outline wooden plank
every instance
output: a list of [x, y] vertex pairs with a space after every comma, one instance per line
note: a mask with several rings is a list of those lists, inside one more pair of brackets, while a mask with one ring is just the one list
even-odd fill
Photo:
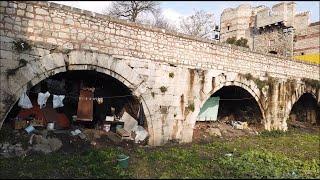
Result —
[[[79, 99], [77, 113], [77, 120], [84, 121], [92, 121], [93, 119], [93, 100], [92, 98], [94, 97], [93, 90], [87, 89], [82, 89], [81, 91], [80, 89], [80, 94]], [[91, 99], [91, 100], [89, 99], [90, 97]]]
[[117, 129], [117, 133], [122, 137], [130, 137], [130, 133], [124, 129]]

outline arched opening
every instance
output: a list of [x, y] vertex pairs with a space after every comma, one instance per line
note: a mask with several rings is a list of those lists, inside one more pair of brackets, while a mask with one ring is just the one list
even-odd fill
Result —
[[314, 97], [311, 93], [304, 93], [293, 106], [289, 115], [289, 119], [288, 124], [290, 129], [291, 128], [296, 126], [305, 127], [303, 126], [316, 125], [320, 125], [320, 107], [317, 103], [316, 99]]
[[[203, 104], [209, 106], [211, 105], [216, 106], [211, 108], [206, 107], [202, 107], [198, 116], [194, 131], [194, 139], [198, 139], [204, 136], [208, 136], [206, 134], [213, 130], [214, 132], [220, 131], [221, 135], [227, 137], [244, 135], [255, 131], [259, 131], [263, 129], [262, 121], [263, 117], [262, 113], [260, 109], [259, 105], [253, 96], [246, 90], [240, 87], [231, 85], [233, 86], [225, 86], [220, 89], [213, 94], [211, 96], [208, 100], [213, 102]], [[202, 113], [205, 109], [209, 109], [210, 110], [205, 112], [208, 117], [213, 117], [208, 119], [201, 118]], [[239, 130], [243, 130], [245, 132], [240, 132]]]
[[[48, 128], [44, 125], [54, 121], [54, 129], [59, 130], [69, 130], [75, 127], [79, 127], [82, 129], [101, 130], [103, 131], [106, 124], [109, 124], [109, 131], [117, 132], [118, 128], [124, 128], [127, 121], [122, 117], [130, 118], [131, 123], [135, 120], [134, 124], [142, 126], [146, 130], [148, 129], [145, 115], [142, 106], [138, 97], [134, 96], [130, 89], [117, 79], [109, 75], [92, 70], [73, 70], [56, 74], [45, 79], [27, 90], [27, 95], [31, 101], [33, 106], [31, 109], [23, 109], [16, 103], [8, 114], [4, 123], [10, 126], [19, 119], [28, 123], [32, 122], [34, 127], [39, 126], [39, 129], [42, 130]], [[45, 104], [45, 107], [41, 108], [38, 104], [38, 93], [45, 93], [47, 92], [51, 93]], [[53, 108], [53, 95], [64, 95], [63, 103], [63, 107]], [[23, 130], [24, 128], [12, 126]], [[36, 125], [36, 121], [40, 123]], [[143, 142], [148, 143], [147, 140]]]

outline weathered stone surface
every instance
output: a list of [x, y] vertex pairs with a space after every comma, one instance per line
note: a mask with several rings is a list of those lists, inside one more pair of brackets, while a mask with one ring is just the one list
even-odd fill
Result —
[[[130, 89], [132, 93], [140, 98], [145, 110], [149, 136], [149, 145], [161, 145], [171, 139], [175, 139], [181, 142], [191, 142], [195, 121], [202, 105], [212, 94], [225, 86], [238, 86], [244, 89], [255, 98], [263, 116], [263, 124], [267, 130], [274, 129], [286, 130], [286, 118], [292, 106], [304, 92], [310, 92], [315, 93], [318, 103], [320, 95], [315, 88], [305, 89], [306, 85], [299, 80], [302, 78], [319, 79], [318, 66], [311, 64], [294, 61], [281, 57], [266, 55], [252, 51], [218, 43], [181, 34], [165, 32], [159, 29], [151, 28], [118, 20], [111, 20], [101, 15], [102, 19], [77, 11], [51, 8], [48, 13], [47, 3], [31, 2], [15, 2], [18, 8], [11, 8], [5, 7], [3, 13], [6, 18], [3, 24], [5, 31], [1, 30], [1, 66], [1, 72], [19, 66], [18, 58], [25, 58], [29, 64], [22, 68], [12, 77], [1, 76], [1, 85], [0, 116], [2, 124], [8, 109], [15, 103], [7, 100], [11, 97], [19, 98], [21, 91], [29, 81], [35, 84], [52, 75], [69, 70], [84, 70], [93, 69], [117, 79]], [[18, 53], [12, 50], [13, 42], [21, 38], [31, 44], [31, 50]], [[273, 86], [259, 88], [257, 78], [261, 81], [267, 81], [266, 72], [269, 76], [279, 79]], [[289, 92], [287, 86], [283, 84], [289, 77], [298, 81], [296, 85], [301, 89]], [[17, 11], [22, 9], [22, 3], [26, 4], [26, 17], [21, 17]], [[248, 80], [241, 75], [250, 73], [254, 79]], [[194, 105], [194, 112], [186, 110], [192, 101]], [[160, 107], [168, 107], [166, 113], [161, 113]], [[160, 87], [167, 87], [167, 92], [161, 92]], [[174, 78], [169, 77], [170, 72], [174, 72]], [[49, 147], [44, 144], [38, 149]], [[2, 93], [4, 89], [6, 93]]]
[[35, 10], [36, 14], [45, 15], [49, 15], [49, 12], [47, 10], [40, 8], [36, 8]]

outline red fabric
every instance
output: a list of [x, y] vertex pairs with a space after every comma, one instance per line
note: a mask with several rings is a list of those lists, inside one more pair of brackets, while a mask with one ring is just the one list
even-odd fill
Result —
[[32, 102], [33, 108], [29, 109], [23, 109], [19, 112], [17, 116], [22, 118], [23, 119], [24, 119], [33, 114], [35, 115], [35, 119], [44, 119], [45, 123], [46, 121], [46, 119], [41, 109], [40, 110], [40, 106], [35, 102]]
[[[17, 116], [23, 119], [24, 119], [33, 114], [35, 115], [35, 119], [43, 119], [46, 125], [48, 122], [48, 120], [52, 120], [47, 118], [50, 117], [51, 117], [54, 122], [57, 123], [58, 126], [62, 128], [66, 128], [70, 127], [70, 122], [66, 115], [63, 113], [59, 113], [49, 105], [46, 107], [42, 109], [40, 109], [40, 107], [37, 103], [36, 101], [32, 101], [33, 108], [29, 109], [23, 109], [19, 112]], [[45, 115], [44, 112], [49, 112], [47, 111], [51, 112]], [[48, 116], [46, 119], [46, 115]]]

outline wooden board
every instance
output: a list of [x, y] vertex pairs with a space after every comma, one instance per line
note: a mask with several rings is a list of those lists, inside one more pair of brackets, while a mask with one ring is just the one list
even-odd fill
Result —
[[[80, 89], [80, 94], [79, 99], [77, 113], [77, 120], [84, 121], [92, 121], [93, 119], [93, 99], [92, 99], [94, 96], [93, 91], [88, 89], [82, 89], [81, 91]], [[91, 100], [89, 99], [90, 97], [91, 99]]]
[[130, 137], [130, 133], [124, 129], [118, 129], [116, 130], [118, 134], [122, 137]]

